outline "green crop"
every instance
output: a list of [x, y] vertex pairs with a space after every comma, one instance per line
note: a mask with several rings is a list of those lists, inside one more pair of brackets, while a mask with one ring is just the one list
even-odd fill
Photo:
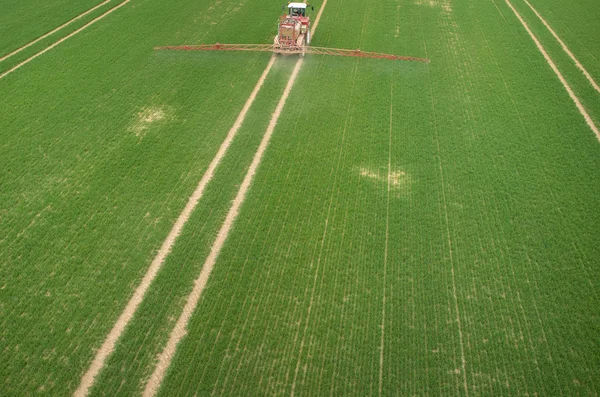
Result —
[[[597, 354], [600, 198], [600, 146], [568, 95], [505, 1], [329, 0], [312, 45], [374, 51], [429, 58], [430, 64], [307, 55], [247, 196], [161, 388], [160, 395], [467, 395], [594, 395], [600, 387]], [[0, 118], [0, 394], [71, 394], [127, 302], [234, 121], [268, 61], [270, 54], [203, 52], [156, 52], [153, 46], [210, 43], [270, 43], [280, 8], [265, 0], [192, 2], [185, 1], [136, 0], [0, 81], [0, 94], [7, 99]], [[181, 310], [258, 146], [297, 58], [280, 56], [276, 62], [238, 134], [139, 309], [98, 378], [92, 395], [137, 395], [144, 386]], [[597, 97], [522, 0], [512, 0], [595, 118]], [[575, 7], [558, 15], [560, 5], [529, 0], [542, 10], [592, 71], [597, 66], [579, 33], [593, 34], [589, 23], [574, 27], [572, 20], [583, 12]]]
[[57, 0], [51, 2], [30, 0], [9, 0], [3, 3], [0, 24], [0, 57], [32, 41], [100, 3], [105, 0], [88, 0], [84, 1], [70, 0]]
[[[193, 21], [199, 14], [209, 17], [202, 9], [190, 14], [189, 5], [154, 2], [144, 9], [127, 6], [0, 81], [4, 106], [0, 116], [0, 156], [2, 160], [0, 208], [0, 288], [2, 344], [0, 377], [4, 394], [19, 394], [41, 390], [61, 396], [74, 390], [93, 356], [93, 348], [99, 346], [110, 329], [225, 136], [267, 62], [265, 54], [208, 54], [208, 58], [192, 54], [154, 52], [155, 45], [198, 40]], [[206, 19], [201, 30], [208, 33], [213, 25]], [[179, 25], [183, 20], [190, 29], [183, 32]]]

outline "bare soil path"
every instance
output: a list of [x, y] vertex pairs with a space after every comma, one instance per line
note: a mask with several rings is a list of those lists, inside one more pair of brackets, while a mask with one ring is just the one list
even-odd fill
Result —
[[558, 35], [547, 22], [529, 2], [528, 0], [524, 0], [526, 4], [527, 4], [553, 36], [559, 43], [563, 49], [566, 54], [572, 59], [575, 64], [582, 72], [596, 91], [600, 93], [600, 88], [596, 82], [590, 74], [585, 68], [579, 61], [572, 52]]
[[113, 0], [106, 0], [82, 13], [70, 20], [61, 25], [49, 32], [43, 35], [23, 46], [1, 57], [0, 58], [0, 62], [1, 62], [18, 53], [40, 41], [64, 28], [74, 22], [82, 18], [92, 12], [108, 3]]
[[[259, 147], [247, 172], [223, 224], [213, 244], [199, 276], [194, 283], [194, 287], [187, 299], [183, 310], [169, 337], [167, 344], [158, 357], [158, 362], [144, 389], [143, 397], [151, 397], [156, 395], [164, 379], [167, 370], [170, 366], [179, 343], [187, 333], [187, 327], [195, 310], [220, 253], [238, 215], [257, 170], [261, 162], [282, 111], [290, 94], [304, 60], [301, 56], [297, 61], [283, 93], [272, 116]], [[327, 2], [324, 0], [311, 29], [311, 37], [313, 37]]]
[[177, 345], [186, 334], [189, 321], [198, 304], [199, 300], [218, 257], [237, 217], [241, 206], [242, 205], [271, 138], [278, 120], [288, 98], [299, 71], [303, 62], [303, 57], [297, 61], [283, 94], [272, 117], [257, 151], [232, 204], [224, 222], [213, 244], [199, 276], [195, 281], [193, 290], [187, 299], [183, 311], [170, 335], [167, 345], [158, 358], [158, 363], [145, 388], [143, 395], [147, 397], [156, 395], [177, 348]]
[[49, 46], [48, 47], [32, 56], [8, 70], [0, 74], [0, 79], [4, 78], [4, 77], [25, 65], [31, 61], [49, 51], [60, 44], [77, 34], [84, 30], [88, 27], [100, 20], [104, 18], [118, 9], [122, 7], [132, 0], [126, 0], [84, 25], [80, 28], [71, 33], [59, 40]]
[[600, 141], [600, 132], [592, 119], [576, 95], [559, 70], [556, 65], [538, 39], [531, 30], [520, 14], [518, 12], [513, 6], [509, 0], [505, 0], [509, 7], [517, 17], [536, 45], [538, 49], [542, 54], [565, 88], [571, 98], [584, 118], [589, 127], [595, 134], [598, 140]]
[[272, 56], [270, 60], [230, 130], [200, 181], [185, 207], [177, 219], [147, 271], [125, 308], [95, 356], [89, 368], [82, 378], [79, 386], [74, 395], [78, 397], [87, 396], [98, 374], [104, 366], [107, 359], [113, 351], [116, 343], [131, 320], [143, 300], [146, 293], [176, 241], [181, 232], [201, 198], [207, 185], [212, 179], [216, 169], [225, 155], [234, 138], [244, 121], [248, 112], [264, 82], [275, 61], [276, 57]]

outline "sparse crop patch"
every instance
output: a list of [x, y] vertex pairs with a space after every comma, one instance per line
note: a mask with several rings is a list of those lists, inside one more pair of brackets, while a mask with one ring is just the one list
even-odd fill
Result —
[[381, 185], [385, 186], [389, 185], [394, 197], [399, 197], [408, 194], [412, 180], [411, 176], [401, 169], [397, 168], [393, 168], [388, 172], [387, 167], [380, 167], [375, 169], [364, 167], [360, 167], [360, 175], [372, 181], [376, 185]]
[[134, 120], [128, 130], [134, 133], [138, 137], [142, 139], [148, 129], [157, 125], [163, 124], [174, 119], [174, 110], [164, 105], [159, 105], [157, 106], [147, 106], [140, 109], [135, 116]]

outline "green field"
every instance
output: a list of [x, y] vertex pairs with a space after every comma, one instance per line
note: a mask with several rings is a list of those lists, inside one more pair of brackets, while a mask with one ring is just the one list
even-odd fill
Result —
[[32, 41], [59, 26], [65, 23], [97, 5], [103, 3], [105, 0], [54, 0], [50, 2], [37, 0], [4, 0], [2, 6], [2, 12], [0, 16], [0, 50], [0, 57]]
[[[313, 40], [315, 46], [355, 49], [429, 58], [429, 63], [307, 55], [243, 204], [160, 389], [160, 395], [332, 395], [548, 395], [597, 395], [600, 388], [600, 291], [600, 143], [505, 0], [328, 0]], [[186, 0], [133, 0], [128, 4], [0, 80], [0, 164], [0, 395], [72, 394], [173, 226], [269, 61], [268, 53], [153, 51], [154, 46], [208, 43], [270, 43], [282, 5], [260, 0], [191, 2]], [[96, 396], [138, 395], [143, 391], [246, 174], [298, 58], [279, 56], [239, 131], [134, 316], [103, 367], [90, 393]], [[530, 1], [593, 76], [600, 81], [599, 8], [594, 2]], [[44, 23], [29, 28], [35, 1], [11, 3], [5, 28], [12, 40], [0, 44], [0, 54], [10, 51], [101, 2], [54, 1]], [[523, 0], [511, 0], [582, 102], [596, 126], [600, 126], [600, 96]], [[113, 1], [78, 26], [119, 3]], [[53, 41], [31, 49], [29, 57]], [[312, 16], [324, 6], [319, 0]]]

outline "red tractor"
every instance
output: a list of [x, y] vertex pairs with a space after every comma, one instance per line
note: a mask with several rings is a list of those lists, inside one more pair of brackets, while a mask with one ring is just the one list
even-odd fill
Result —
[[273, 50], [276, 53], [291, 54], [304, 53], [306, 46], [310, 44], [310, 19], [306, 14], [307, 7], [311, 7], [305, 3], [288, 3], [288, 13], [281, 16], [277, 36], [275, 36]]

